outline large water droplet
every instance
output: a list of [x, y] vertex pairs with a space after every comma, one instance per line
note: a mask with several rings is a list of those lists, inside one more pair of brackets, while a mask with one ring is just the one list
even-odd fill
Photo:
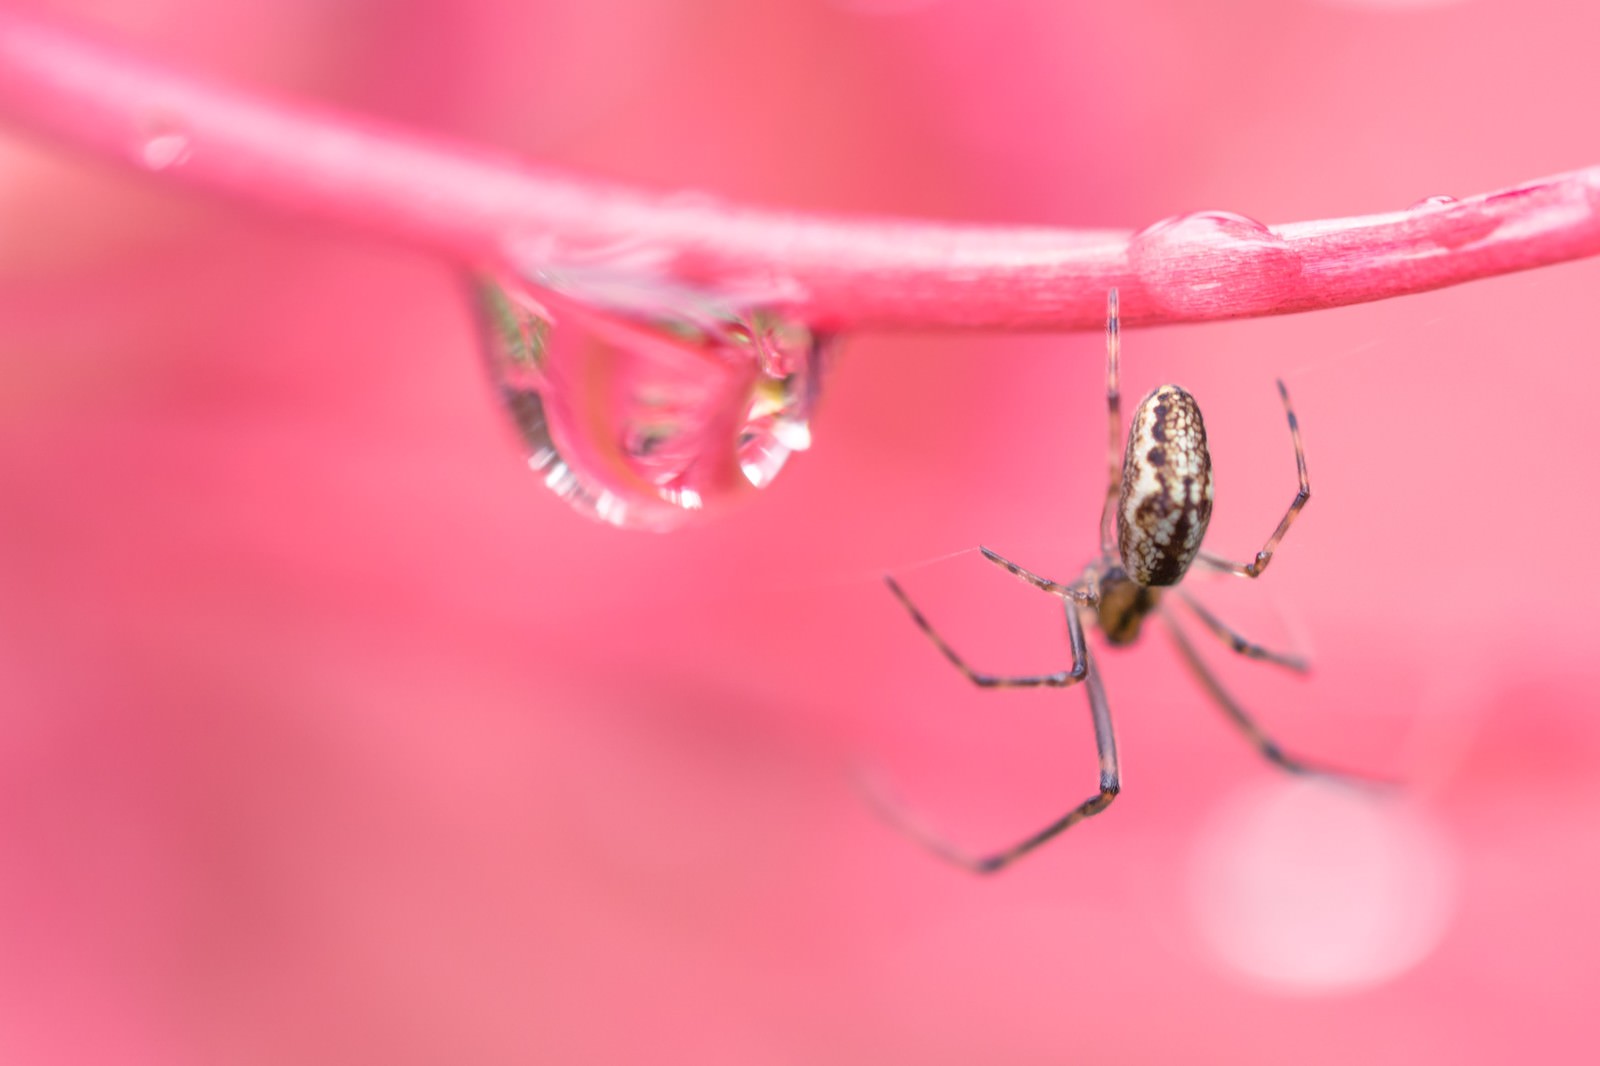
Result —
[[671, 529], [695, 515], [733, 502], [770, 483], [790, 455], [810, 445], [809, 419], [831, 340], [769, 310], [609, 274], [577, 279], [545, 273], [538, 276], [552, 288], [504, 280], [478, 282], [479, 301], [486, 317], [489, 370], [529, 450], [529, 463], [551, 489], [581, 512], [617, 526], [658, 530]]
[[1207, 211], [1174, 217], [1145, 228], [1132, 238], [1129, 249], [1130, 262], [1150, 299], [1172, 313], [1200, 317], [1225, 305], [1234, 313], [1245, 314], [1269, 310], [1285, 302], [1297, 289], [1302, 266], [1299, 256], [1283, 240], [1258, 221], [1231, 212]]

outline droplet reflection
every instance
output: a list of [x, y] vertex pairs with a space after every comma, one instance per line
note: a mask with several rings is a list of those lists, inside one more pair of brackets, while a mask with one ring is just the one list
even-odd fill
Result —
[[149, 170], [162, 171], [180, 165], [189, 159], [192, 149], [189, 134], [182, 124], [168, 116], [151, 116], [145, 121], [140, 139], [136, 147], [137, 161]]
[[809, 420], [829, 342], [798, 323], [761, 309], [725, 307], [701, 294], [613, 284], [560, 291], [513, 282], [482, 281], [476, 287], [485, 318], [490, 372], [529, 450], [529, 462], [551, 489], [581, 512], [617, 526], [658, 530], [672, 529], [698, 512], [728, 504], [770, 483], [792, 453], [810, 446]]
[[1378, 800], [1356, 789], [1304, 780], [1249, 787], [1225, 802], [1198, 843], [1191, 873], [1192, 897], [1199, 931], [1217, 956], [1231, 967], [1286, 991], [1314, 992], [1352, 989], [1380, 984], [1410, 969], [1433, 951], [1449, 926], [1454, 910], [1455, 861], [1445, 832], [1411, 809]]

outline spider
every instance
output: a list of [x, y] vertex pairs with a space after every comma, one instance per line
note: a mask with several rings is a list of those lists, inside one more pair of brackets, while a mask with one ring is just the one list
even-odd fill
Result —
[[1302, 673], [1309, 667], [1302, 658], [1276, 652], [1243, 638], [1179, 586], [1192, 564], [1253, 579], [1264, 573], [1281, 541], [1311, 496], [1299, 425], [1283, 381], [1277, 381], [1293, 444], [1299, 482], [1296, 497], [1251, 563], [1235, 563], [1200, 550], [1213, 505], [1213, 484], [1205, 431], [1198, 405], [1190, 394], [1176, 385], [1163, 385], [1150, 392], [1134, 410], [1131, 429], [1123, 447], [1119, 384], [1119, 297], [1115, 287], [1108, 292], [1107, 342], [1108, 480], [1100, 523], [1100, 552], [1075, 583], [1065, 585], [1036, 574], [982, 546], [985, 558], [1032, 586], [1063, 599], [1072, 664], [1069, 670], [1034, 676], [999, 676], [975, 671], [935, 630], [891, 575], [884, 575], [887, 585], [943, 656], [974, 684], [982, 688], [1033, 687], [1063, 688], [1083, 683], [1087, 690], [1099, 761], [1099, 791], [1039, 831], [1007, 849], [984, 856], [968, 856], [881, 799], [877, 801], [892, 821], [945, 859], [982, 874], [999, 871], [1076, 824], [1107, 809], [1121, 790], [1118, 758], [1107, 698], [1084, 636], [1084, 616], [1113, 648], [1135, 644], [1149, 615], [1159, 616], [1182, 658], [1200, 684], [1263, 757], [1289, 773], [1357, 777], [1286, 754], [1223, 688], [1164, 603], [1169, 591], [1235, 653]]

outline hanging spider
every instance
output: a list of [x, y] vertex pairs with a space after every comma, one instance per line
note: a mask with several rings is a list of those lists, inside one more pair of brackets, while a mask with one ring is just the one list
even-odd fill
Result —
[[1107, 344], [1108, 480], [1100, 524], [1100, 553], [1074, 584], [1062, 584], [1033, 573], [984, 547], [984, 557], [1024, 581], [1063, 600], [1073, 667], [1053, 674], [1007, 677], [981, 673], [969, 666], [930, 624], [891, 575], [884, 580], [944, 657], [972, 682], [981, 688], [1086, 686], [1101, 769], [1098, 792], [1049, 825], [1010, 848], [983, 857], [968, 856], [880, 799], [890, 819], [944, 858], [979, 873], [995, 873], [1082, 820], [1105, 811], [1121, 790], [1115, 739], [1104, 688], [1084, 638], [1083, 614], [1113, 648], [1134, 644], [1148, 615], [1156, 614], [1199, 683], [1264, 757], [1290, 773], [1352, 776], [1298, 759], [1284, 752], [1223, 688], [1162, 602], [1169, 590], [1235, 653], [1300, 672], [1309, 669], [1304, 659], [1272, 651], [1241, 637], [1179, 586], [1192, 564], [1253, 579], [1264, 573], [1283, 537], [1311, 496], [1299, 426], [1284, 384], [1277, 381], [1295, 451], [1299, 488], [1283, 517], [1251, 563], [1233, 563], [1200, 550], [1213, 505], [1213, 484], [1205, 431], [1198, 405], [1188, 392], [1173, 384], [1156, 387], [1135, 409], [1125, 449], [1122, 444], [1119, 381], [1119, 290], [1108, 293]]

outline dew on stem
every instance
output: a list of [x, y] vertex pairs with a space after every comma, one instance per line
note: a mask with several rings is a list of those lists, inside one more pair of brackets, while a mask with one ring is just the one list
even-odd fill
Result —
[[1297, 291], [1303, 263], [1288, 243], [1259, 221], [1232, 212], [1206, 211], [1177, 216], [1156, 223], [1135, 234], [1129, 245], [1129, 259], [1148, 297], [1160, 307], [1173, 315], [1203, 314], [1223, 304], [1239, 307], [1241, 313], [1262, 312], [1284, 302]]
[[189, 134], [182, 124], [167, 115], [155, 115], [146, 119], [142, 125], [141, 135], [135, 147], [136, 161], [145, 168], [154, 171], [162, 171], [182, 164], [189, 158], [192, 148]]
[[491, 376], [528, 450], [528, 463], [554, 492], [580, 512], [613, 525], [648, 530], [670, 530], [701, 512], [726, 506], [771, 483], [790, 455], [810, 446], [809, 420], [831, 339], [769, 309], [611, 274], [540, 271], [537, 285], [506, 277], [477, 281]]

